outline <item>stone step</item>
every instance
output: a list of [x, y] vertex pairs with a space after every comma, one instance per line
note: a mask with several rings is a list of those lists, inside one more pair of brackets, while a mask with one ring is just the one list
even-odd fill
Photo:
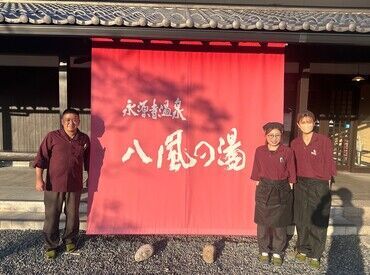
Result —
[[[24, 201], [4, 200], [0, 200], [0, 212], [5, 212], [9, 211], [18, 212], [37, 212], [44, 213], [44, 205], [43, 201]], [[348, 218], [351, 217], [361, 217], [365, 219], [370, 219], [370, 206], [365, 206], [361, 208], [353, 206], [332, 205], [331, 210], [331, 216], [336, 216], [340, 215]], [[80, 202], [80, 213], [87, 213], [87, 200], [85, 199]]]
[[[24, 201], [4, 200], [0, 200], [0, 212], [29, 212], [44, 213], [45, 208], [44, 207], [44, 202], [42, 201]], [[80, 203], [80, 213], [87, 213], [87, 201], [83, 199]]]
[[358, 209], [343, 207], [332, 207], [331, 210], [330, 215], [333, 216], [341, 216], [347, 219], [363, 220], [363, 221], [367, 220], [370, 221], [370, 210], [368, 209], [362, 208], [364, 209]]
[[344, 203], [333, 200], [331, 210], [331, 216], [335, 215], [339, 215], [344, 217], [347, 218], [361, 218], [364, 220], [370, 220], [370, 205], [369, 201], [354, 201], [350, 203]]
[[[11, 212], [0, 212], [0, 230], [42, 230], [45, 216], [44, 213], [36, 212], [15, 212], [9, 211]], [[87, 214], [80, 214], [80, 230], [86, 230], [87, 226]], [[65, 225], [65, 216], [66, 215], [62, 214], [60, 220], [60, 229], [64, 229]]]
[[[333, 201], [331, 209], [331, 216], [328, 229], [328, 235], [349, 235], [353, 234], [366, 235], [370, 235], [370, 204], [368, 201], [364, 202], [356, 202], [344, 205], [337, 201]], [[22, 201], [0, 200], [0, 229], [42, 229], [44, 218], [44, 205], [43, 201]], [[87, 198], [83, 197], [80, 205], [81, 221], [81, 229], [86, 228]], [[65, 215], [61, 214], [61, 227], [64, 227]], [[295, 231], [294, 225], [289, 229], [292, 235]]]
[[[365, 225], [359, 226], [352, 224], [343, 225], [333, 224], [329, 224], [327, 231], [327, 236], [349, 235], [363, 235], [370, 236], [370, 225]], [[288, 229], [288, 234], [291, 235], [296, 235], [297, 233], [295, 227], [296, 226], [289, 226]]]
[[[338, 214], [346, 216], [350, 216], [354, 217], [359, 216], [370, 216], [370, 201], [355, 201], [351, 204], [344, 204], [344, 205], [340, 202], [334, 200], [332, 204], [331, 210], [331, 214]], [[0, 200], [0, 212], [5, 211], [15, 211], [28, 212], [26, 211], [35, 212], [44, 212], [44, 205], [42, 199], [38, 200]], [[80, 212], [86, 212], [87, 204], [87, 195], [81, 198], [81, 203], [82, 208], [80, 208]]]
[[330, 236], [337, 235], [370, 235], [370, 225], [369, 223], [365, 224], [358, 224], [350, 222], [347, 224], [339, 224], [335, 223], [329, 225], [327, 235], [332, 235]]
[[[36, 230], [40, 230], [43, 228], [44, 218], [44, 213], [40, 212], [18, 212], [9, 211], [5, 212], [0, 212], [0, 230], [7, 230], [11, 229], [24, 230], [31, 229]], [[328, 230], [328, 236], [339, 235], [370, 235], [370, 223], [365, 223], [355, 218], [351, 220], [347, 220], [346, 218], [338, 216], [330, 218]], [[87, 227], [87, 214], [82, 213], [80, 217], [80, 228], [85, 231]], [[65, 224], [65, 216], [63, 213], [61, 216], [60, 229], [63, 229]], [[291, 234], [296, 234], [295, 227], [291, 225], [287, 231]]]
[[332, 206], [336, 206], [341, 207], [339, 206], [346, 207], [364, 208], [367, 208], [367, 210], [370, 206], [370, 200], [357, 200], [343, 201], [339, 199], [335, 199], [335, 197], [333, 197], [332, 202]]

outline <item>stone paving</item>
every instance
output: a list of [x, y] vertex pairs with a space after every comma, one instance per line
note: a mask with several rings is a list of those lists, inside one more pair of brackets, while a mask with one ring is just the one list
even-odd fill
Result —
[[[12, 230], [10, 231], [2, 231], [0, 237], [0, 274], [285, 274], [330, 274], [341, 275], [370, 274], [370, 249], [362, 236], [338, 236], [328, 237], [326, 248], [322, 260], [320, 270], [314, 270], [305, 263], [298, 263], [294, 258], [294, 251], [295, 237], [290, 240], [283, 266], [275, 267], [270, 264], [262, 266], [256, 259], [258, 251], [257, 240], [253, 237], [233, 237], [229, 236], [219, 237], [173, 236], [86, 236], [82, 231], [78, 250], [72, 254], [66, 254], [62, 248], [56, 259], [49, 262], [43, 258], [42, 247], [42, 236], [40, 231], [24, 231]], [[154, 255], [146, 261], [137, 263], [134, 258], [136, 250], [143, 244], [152, 244], [155, 249]], [[208, 243], [213, 243], [216, 247], [216, 261], [210, 265], [202, 260], [202, 247]]]

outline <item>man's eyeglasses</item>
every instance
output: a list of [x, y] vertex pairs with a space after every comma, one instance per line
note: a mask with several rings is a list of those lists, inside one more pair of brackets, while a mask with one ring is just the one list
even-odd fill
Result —
[[80, 120], [72, 119], [65, 119], [67, 120], [63, 120], [63, 122], [68, 124], [72, 123], [75, 124], [79, 124]]

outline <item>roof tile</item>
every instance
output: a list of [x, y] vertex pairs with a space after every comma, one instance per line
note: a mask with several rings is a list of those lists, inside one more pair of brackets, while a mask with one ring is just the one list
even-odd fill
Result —
[[15, 24], [63, 24], [87, 26], [91, 25], [144, 27], [163, 28], [237, 29], [248, 30], [291, 31], [324, 32], [347, 32], [370, 33], [370, 11], [317, 9], [281, 8], [272, 7], [268, 8], [249, 7], [205, 6], [163, 5], [122, 3], [110, 4], [43, 2], [1, 2], [0, 7], [0, 24], [10, 23]]

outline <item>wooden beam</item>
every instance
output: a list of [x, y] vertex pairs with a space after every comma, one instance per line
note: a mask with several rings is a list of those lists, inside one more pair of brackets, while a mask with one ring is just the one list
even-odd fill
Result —
[[24, 152], [12, 152], [0, 151], [0, 160], [13, 161], [30, 161], [35, 159], [36, 155], [36, 153]]
[[286, 62], [285, 65], [285, 73], [289, 73], [298, 74], [299, 72], [299, 63], [297, 62]]
[[210, 29], [199, 29], [193, 28], [189, 29], [169, 28], [127, 27], [97, 26], [44, 25], [22, 24], [0, 24], [0, 34], [13, 35], [20, 35], [38, 37], [77, 37], [81, 38], [86, 37], [123, 38], [146, 39], [183, 40], [210, 41], [220, 41], [273, 42], [300, 44], [304, 43], [315, 44], [349, 45], [370, 46], [370, 35], [359, 33], [341, 33], [335, 32], [331, 33], [323, 32], [263, 31], [257, 31]]
[[58, 56], [36, 55], [13, 54], [12, 54], [0, 54], [0, 66], [23, 67], [54, 67], [54, 68], [58, 66]]
[[364, 75], [370, 75], [370, 63], [311, 63], [310, 66], [310, 74], [323, 74], [350, 75], [355, 75], [359, 74]]

